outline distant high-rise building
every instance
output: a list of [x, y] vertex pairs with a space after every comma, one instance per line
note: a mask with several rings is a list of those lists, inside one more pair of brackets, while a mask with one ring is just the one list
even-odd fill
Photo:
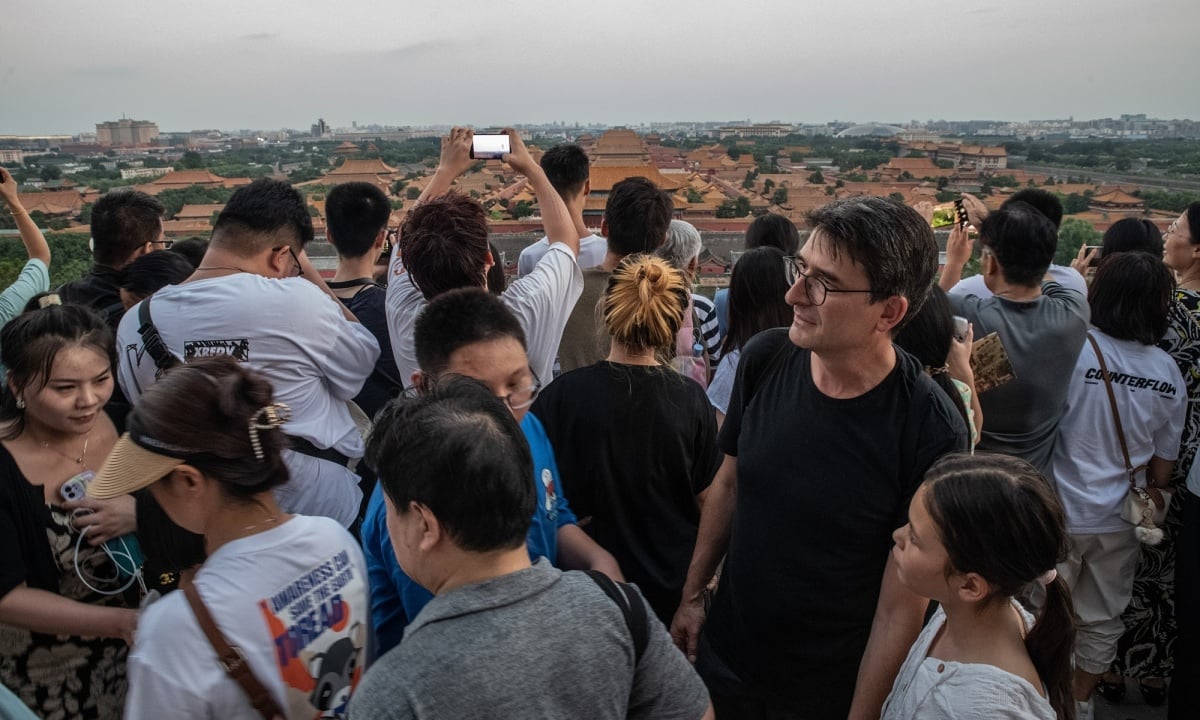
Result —
[[150, 144], [159, 137], [159, 130], [156, 123], [147, 121], [133, 120], [123, 118], [115, 121], [108, 121], [96, 124], [96, 140], [98, 144], [109, 146], [140, 146]]
[[315, 137], [322, 137], [331, 134], [331, 129], [323, 118], [319, 118], [317, 123], [311, 126], [311, 135]]

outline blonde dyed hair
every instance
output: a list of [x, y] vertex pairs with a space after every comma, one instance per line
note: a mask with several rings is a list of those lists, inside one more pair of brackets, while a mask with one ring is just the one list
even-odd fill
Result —
[[609, 282], [603, 302], [603, 320], [612, 340], [631, 348], [650, 349], [667, 356], [671, 356], [690, 296], [688, 287], [681, 274], [662, 258], [648, 255], [635, 255], [625, 260], [614, 272]]

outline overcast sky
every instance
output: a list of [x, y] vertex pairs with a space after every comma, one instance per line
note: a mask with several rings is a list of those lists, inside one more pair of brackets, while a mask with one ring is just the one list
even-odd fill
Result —
[[839, 1], [577, 0], [312, 0], [216, 2], [201, 0], [4, 0], [0, 21], [0, 134], [93, 132], [95, 123], [123, 116], [156, 121], [161, 130], [306, 128], [322, 116], [334, 127], [371, 123], [395, 125], [567, 122], [636, 123], [651, 121], [749, 119], [756, 122], [854, 120], [1095, 118], [1142, 112], [1159, 117], [1200, 119], [1197, 37], [1200, 4], [1194, 0], [852, 0]]

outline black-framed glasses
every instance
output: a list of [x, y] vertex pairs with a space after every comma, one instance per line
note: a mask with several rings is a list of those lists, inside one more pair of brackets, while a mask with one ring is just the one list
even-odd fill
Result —
[[536, 374], [531, 369], [532, 384], [527, 389], [515, 391], [503, 396], [499, 396], [511, 410], [515, 411], [524, 409], [532, 405], [536, 399], [542, 387], [541, 383]]
[[164, 239], [158, 240], [151, 241], [151, 244], [157, 246], [161, 246], [161, 249], [165, 250], [170, 249], [173, 245], [175, 241], [168, 239]]
[[872, 293], [873, 290], [842, 289], [830, 288], [824, 280], [809, 275], [802, 270], [800, 264], [800, 258], [790, 256], [784, 258], [786, 275], [789, 285], [794, 285], [797, 281], [802, 279], [807, 297], [810, 303], [815, 306], [821, 306], [826, 300], [829, 293]]
[[295, 265], [295, 270], [293, 276], [296, 277], [303, 275], [303, 268], [297, 253], [291, 245], [285, 245]]

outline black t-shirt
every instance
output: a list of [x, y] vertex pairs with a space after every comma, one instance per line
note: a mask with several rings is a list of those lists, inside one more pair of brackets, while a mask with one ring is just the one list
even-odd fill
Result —
[[365, 285], [352, 297], [339, 299], [377, 339], [381, 352], [372, 373], [365, 382], [361, 391], [353, 400], [369, 417], [373, 417], [384, 405], [399, 394], [409, 379], [400, 377], [392, 350], [386, 317], [385, 304], [386, 291], [382, 287], [375, 285]]
[[699, 510], [695, 496], [709, 485], [719, 463], [715, 416], [702, 387], [669, 368], [637, 366], [601, 362], [562, 375], [545, 389], [531, 410], [543, 422], [559, 467], [564, 494], [578, 518], [592, 517], [582, 528], [616, 558], [627, 579], [637, 584], [658, 616], [668, 624], [678, 605], [698, 530]]
[[[908, 505], [927, 468], [942, 454], [966, 448], [966, 428], [959, 413], [911, 356], [897, 348], [897, 366], [879, 385], [855, 399], [833, 399], [820, 392], [812, 380], [810, 352], [792, 345], [784, 328], [756, 335], [744, 348], [720, 440], [722, 451], [737, 458], [737, 494], [732, 534], [720, 586], [705, 628], [713, 649], [748, 686], [782, 704], [804, 706], [810, 693], [821, 692], [822, 674], [850, 674], [850, 688], [869, 636], [894, 529], [906, 522]], [[851, 697], [833, 705], [848, 708]]]

